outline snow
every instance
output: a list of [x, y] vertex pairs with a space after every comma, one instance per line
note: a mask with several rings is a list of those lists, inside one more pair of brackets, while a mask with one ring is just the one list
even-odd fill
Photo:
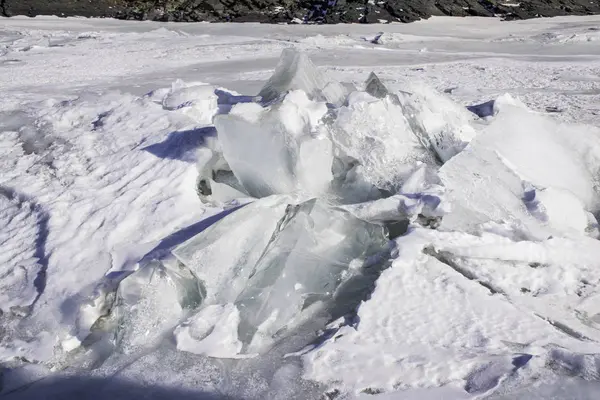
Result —
[[[17, 18], [0, 20], [0, 334], [1, 392], [13, 398], [68, 398], [85, 393], [98, 398], [142, 397], [153, 391], [167, 397], [200, 395], [254, 399], [317, 398], [323, 395], [356, 398], [597, 398], [600, 352], [599, 262], [600, 48], [596, 46], [599, 17], [585, 16], [510, 22], [476, 18], [434, 18], [412, 24], [348, 25], [178, 24], [85, 19]], [[383, 84], [372, 91], [364, 84], [372, 71]], [[486, 104], [470, 112], [465, 105]]]
[[[46, 262], [43, 258], [43, 249], [38, 249], [38, 243], [42, 242], [47, 234], [45, 228], [47, 217], [42, 209], [34, 203], [30, 202], [25, 199], [19, 199], [15, 193], [5, 189], [1, 196], [2, 206], [1, 217], [3, 228], [0, 238], [3, 248], [1, 263], [9, 266], [3, 272], [3, 278], [0, 284], [2, 291], [0, 302], [3, 313], [28, 314], [38, 297], [38, 288], [35, 282], [44, 271]], [[29, 242], [29, 246], [23, 246], [24, 242]]]
[[348, 163], [358, 162], [361, 168], [359, 173], [364, 181], [378, 188], [393, 191], [399, 187], [402, 183], [412, 172], [412, 167], [416, 162], [425, 163], [433, 163], [432, 156], [423, 145], [405, 117], [402, 107], [390, 98], [381, 99], [360, 97], [350, 95], [348, 107], [342, 107], [332, 129], [334, 142], [339, 148], [344, 157], [349, 159]]
[[[531, 237], [543, 238], [557, 233], [562, 224], [555, 211], [551, 211], [555, 202], [560, 202], [561, 214], [570, 221], [579, 224], [581, 234], [587, 227], [587, 214], [583, 211], [597, 212], [596, 176], [597, 162], [594, 150], [598, 145], [598, 128], [559, 123], [545, 116], [540, 116], [517, 107], [499, 112], [497, 117], [482, 129], [482, 133], [461, 153], [440, 169], [440, 178], [448, 190], [447, 195], [454, 208], [444, 219], [443, 226], [447, 229], [473, 231], [481, 222], [505, 220], [517, 221]], [[498, 183], [494, 191], [489, 190], [490, 180]], [[548, 205], [548, 209], [543, 205], [545, 201]], [[565, 207], [573, 202], [573, 207]], [[550, 217], [547, 212], [555, 215]]]
[[204, 354], [214, 357], [223, 358], [236, 357], [242, 350], [242, 344], [237, 337], [237, 327], [240, 321], [239, 310], [232, 304], [224, 305], [210, 305], [177, 327], [173, 332], [176, 339], [178, 350], [184, 351], [196, 354]]

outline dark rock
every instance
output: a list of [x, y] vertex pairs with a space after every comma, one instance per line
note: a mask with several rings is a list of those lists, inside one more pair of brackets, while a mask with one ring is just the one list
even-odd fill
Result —
[[0, 0], [0, 12], [5, 16], [23, 15], [32, 17], [38, 15], [76, 16], [91, 17], [112, 17], [125, 8], [111, 0]]
[[254, 22], [273, 23], [290, 22], [295, 19], [299, 19], [314, 23], [345, 23], [410, 22], [436, 15], [461, 16], [502, 16], [506, 19], [520, 19], [566, 15], [579, 15], [600, 14], [600, 0], [513, 0], [518, 6], [506, 6], [502, 0], [380, 0], [373, 2], [366, 0], [109, 0], [0, 0], [0, 14], [5, 16], [24, 15], [31, 16], [46, 15], [97, 17], [110, 17], [124, 19], [191, 22], [198, 21], [223, 22]]

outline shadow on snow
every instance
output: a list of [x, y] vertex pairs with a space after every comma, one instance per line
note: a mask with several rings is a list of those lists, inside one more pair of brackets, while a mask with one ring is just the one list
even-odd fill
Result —
[[[46, 378], [17, 389], [10, 390], [5, 393], [0, 392], [0, 397], [9, 400], [68, 400], [72, 399], [85, 400], [127, 400], [134, 399], [157, 400], [233, 400], [233, 398], [208, 392], [154, 385], [147, 385], [116, 378], [103, 378], [80, 375], [81, 376]], [[0, 380], [0, 390], [2, 385]]]

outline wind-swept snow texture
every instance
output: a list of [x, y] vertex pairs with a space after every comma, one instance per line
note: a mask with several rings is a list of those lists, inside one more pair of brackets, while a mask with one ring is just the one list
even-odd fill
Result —
[[7, 398], [105, 398], [382, 399], [595, 399], [600, 397], [600, 231], [600, 48], [597, 44], [598, 16], [515, 21], [437, 18], [408, 25], [304, 26], [134, 23], [114, 20], [0, 19], [0, 393]]

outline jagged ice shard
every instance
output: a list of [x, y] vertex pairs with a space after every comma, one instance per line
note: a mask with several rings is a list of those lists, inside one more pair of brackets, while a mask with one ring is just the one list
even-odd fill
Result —
[[256, 263], [261, 256], [278, 224], [285, 213], [290, 200], [288, 196], [271, 196], [246, 205], [236, 210], [197, 235], [175, 248], [173, 252], [176, 258], [194, 272], [203, 283], [206, 289], [207, 303], [226, 303], [234, 300], [243, 291]]
[[283, 100], [266, 108], [253, 103], [235, 105], [229, 115], [219, 115], [214, 119], [223, 153], [233, 173], [248, 194], [258, 198], [276, 194], [299, 192], [317, 196], [327, 191], [333, 177], [331, 167], [333, 160], [332, 145], [324, 130], [321, 120], [328, 110], [324, 102], [311, 101], [303, 91], [297, 90], [287, 94]]
[[[194, 334], [194, 331], [211, 331], [202, 320], [210, 319], [227, 321], [229, 327], [239, 321], [237, 332], [243, 346], [238, 352], [252, 354], [265, 352], [276, 342], [295, 332], [295, 329], [309, 323], [317, 330], [331, 320], [354, 310], [374, 280], [373, 272], [387, 260], [387, 240], [383, 226], [360, 220], [345, 210], [331, 206], [322, 200], [314, 199], [298, 204], [291, 202], [290, 196], [272, 196], [259, 200], [225, 217], [210, 228], [174, 250], [175, 255], [205, 283], [207, 311], [203, 311], [178, 330], [178, 346], [200, 352], [207, 348], [205, 340], [215, 341], [215, 336]], [[227, 341], [233, 349], [237, 349], [237, 340]]]
[[311, 100], [322, 101], [338, 106], [342, 105], [348, 93], [343, 85], [339, 82], [332, 79], [326, 74], [319, 71], [311, 61], [306, 54], [292, 48], [287, 48], [282, 51], [281, 57], [273, 75], [268, 81], [259, 93], [263, 102], [269, 103], [274, 101], [285, 95], [288, 91], [301, 90], [305, 92]]
[[392, 92], [384, 85], [376, 74], [372, 72], [365, 83], [365, 92], [376, 98], [383, 99], [387, 98], [395, 104], [402, 108], [402, 113], [414, 134], [422, 145], [441, 162], [444, 163], [457, 154], [475, 137], [476, 133], [470, 123], [474, 116], [463, 107], [454, 102], [446, 96], [426, 86], [407, 82], [397, 93]]
[[347, 211], [329, 206], [321, 200], [313, 199], [298, 205], [289, 205], [286, 214], [280, 222], [262, 256], [256, 265], [245, 289], [238, 297], [235, 303], [241, 313], [239, 333], [241, 339], [247, 346], [246, 351], [251, 353], [266, 351], [273, 341], [289, 335], [294, 328], [310, 321], [313, 325], [320, 318], [322, 325], [351, 311], [362, 301], [360, 294], [372, 283], [365, 274], [365, 269], [383, 261], [376, 256], [384, 254], [387, 241], [382, 227], [359, 220]]

